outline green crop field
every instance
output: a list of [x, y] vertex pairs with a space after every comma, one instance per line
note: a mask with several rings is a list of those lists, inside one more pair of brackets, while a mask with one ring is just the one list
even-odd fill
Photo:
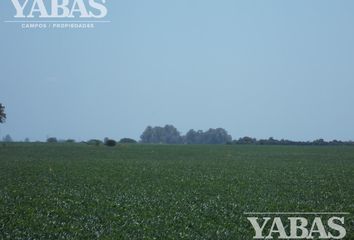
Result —
[[12, 144], [0, 147], [0, 239], [177, 239], [252, 239], [254, 232], [243, 212], [293, 211], [306, 212], [348, 212], [352, 214], [346, 217], [347, 239], [354, 239], [354, 154], [354, 147], [238, 146], [227, 145], [221, 146], [151, 145], [121, 145], [116, 147], [90, 146], [83, 144]]

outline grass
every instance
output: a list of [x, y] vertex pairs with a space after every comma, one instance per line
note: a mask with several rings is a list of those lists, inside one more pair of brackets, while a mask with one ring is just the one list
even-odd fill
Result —
[[[354, 147], [234, 146], [121, 145], [113, 148], [89, 146], [81, 144], [13, 144], [0, 148], [0, 239], [253, 239], [253, 230], [243, 213], [249, 211], [297, 211], [301, 212], [312, 211], [347, 212], [354, 213]], [[353, 239], [354, 222], [353, 215], [346, 216], [347, 239]]]

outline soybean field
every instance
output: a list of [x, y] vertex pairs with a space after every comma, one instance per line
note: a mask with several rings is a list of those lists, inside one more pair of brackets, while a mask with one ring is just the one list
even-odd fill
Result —
[[0, 239], [242, 239], [252, 239], [254, 232], [245, 215], [246, 212], [308, 212], [322, 211], [351, 213], [346, 219], [347, 239], [354, 239], [354, 147], [346, 146], [317, 147], [313, 146], [253, 146], [231, 145], [156, 145], [130, 144], [113, 147], [99, 146], [91, 146], [84, 144], [15, 143], [0, 147]]

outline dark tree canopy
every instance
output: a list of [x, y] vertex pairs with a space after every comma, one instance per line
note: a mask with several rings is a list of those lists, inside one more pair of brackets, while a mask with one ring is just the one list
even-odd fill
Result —
[[5, 105], [4, 107], [0, 102], [0, 123], [4, 123], [6, 119], [5, 109]]

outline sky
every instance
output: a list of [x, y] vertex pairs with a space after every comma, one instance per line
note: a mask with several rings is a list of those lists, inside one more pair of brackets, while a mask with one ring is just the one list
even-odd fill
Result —
[[171, 123], [184, 134], [190, 129], [205, 129], [223, 127], [235, 138], [246, 136], [298, 140], [330, 139], [354, 140], [354, 0], [219, 0], [148, 0], [106, 0], [109, 23], [97, 23], [95, 29], [21, 29], [20, 24], [3, 22], [13, 19], [15, 12], [10, 0], [1, 0], [0, 5], [0, 103], [6, 106], [7, 122], [0, 126], [0, 137], [9, 134], [16, 140], [22, 140], [27, 137], [33, 140], [44, 140], [48, 137], [82, 140], [108, 137], [116, 139], [127, 137], [138, 139], [147, 126], [163, 126]]

